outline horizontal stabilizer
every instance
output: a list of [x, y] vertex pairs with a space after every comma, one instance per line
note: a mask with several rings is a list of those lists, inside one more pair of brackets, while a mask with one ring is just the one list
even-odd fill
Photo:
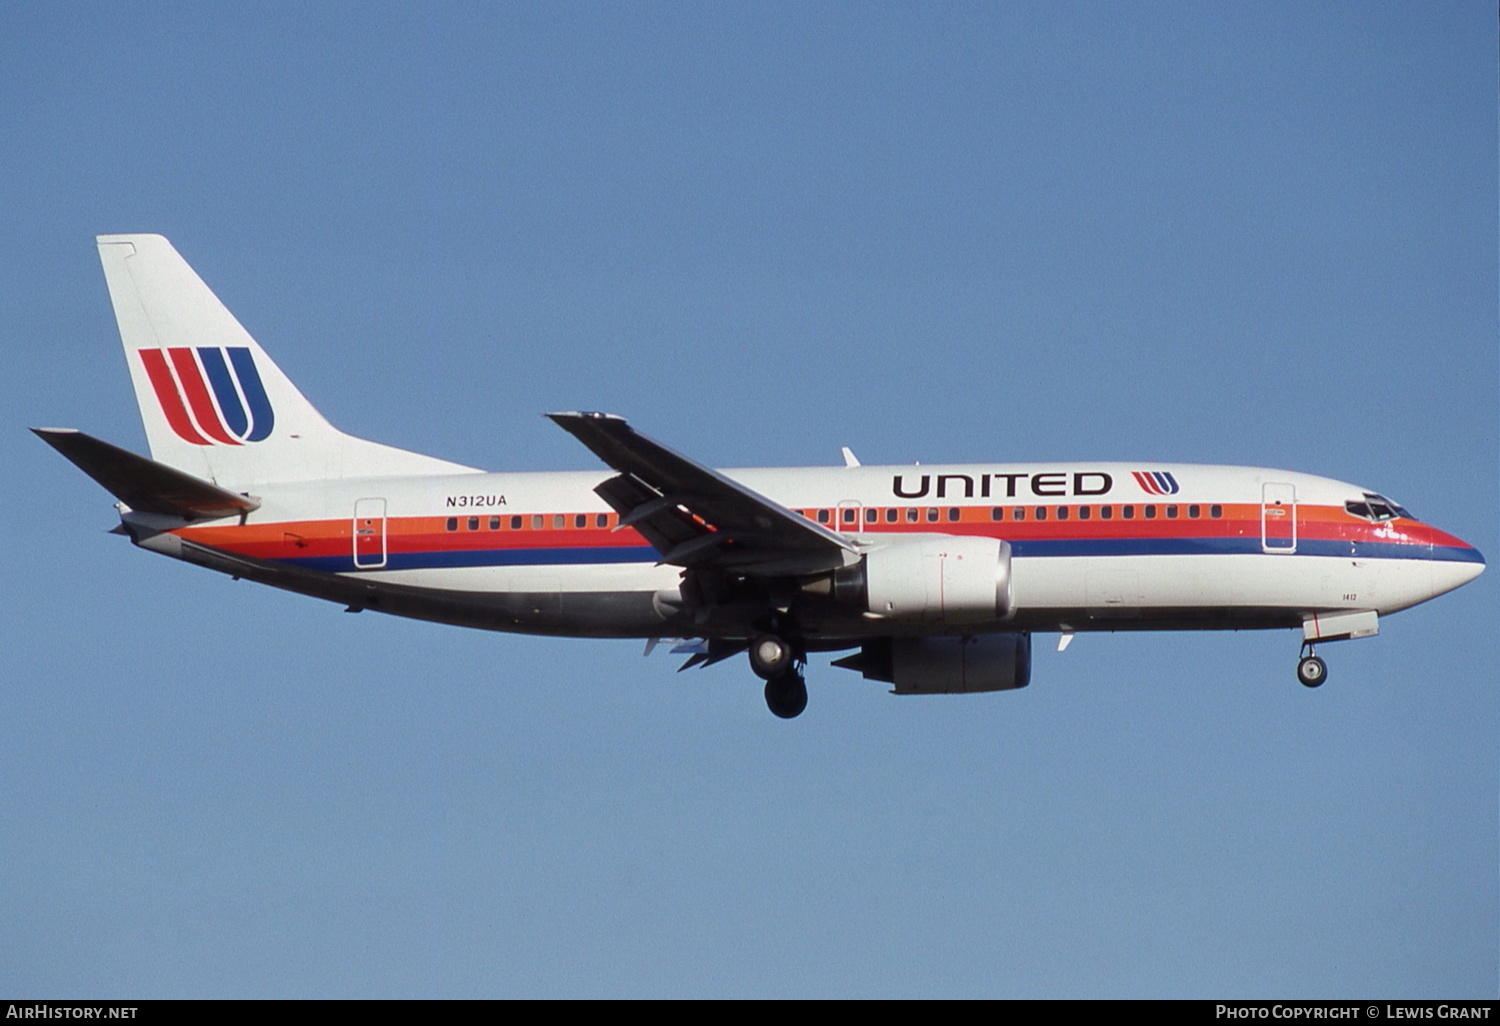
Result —
[[202, 479], [120, 448], [73, 429], [33, 428], [33, 432], [133, 510], [176, 516], [186, 520], [209, 519], [240, 515], [258, 509], [259, 500], [226, 490]]

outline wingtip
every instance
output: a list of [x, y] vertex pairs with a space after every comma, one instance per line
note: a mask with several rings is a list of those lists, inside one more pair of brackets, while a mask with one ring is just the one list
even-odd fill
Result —
[[559, 411], [542, 414], [547, 418], [559, 423], [566, 421], [589, 420], [608, 420], [624, 422], [625, 418], [611, 413], [596, 411]]

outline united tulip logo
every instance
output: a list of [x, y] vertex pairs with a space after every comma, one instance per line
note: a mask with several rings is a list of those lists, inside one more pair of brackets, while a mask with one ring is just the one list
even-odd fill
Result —
[[1173, 475], [1168, 472], [1151, 471], [1143, 472], [1133, 472], [1133, 476], [1138, 485], [1148, 494], [1161, 496], [1177, 494], [1179, 490], [1179, 486]]
[[261, 441], [270, 436], [274, 425], [274, 414], [249, 347], [174, 347], [139, 350], [140, 357], [162, 410], [172, 430], [184, 441], [197, 445], [238, 445]]

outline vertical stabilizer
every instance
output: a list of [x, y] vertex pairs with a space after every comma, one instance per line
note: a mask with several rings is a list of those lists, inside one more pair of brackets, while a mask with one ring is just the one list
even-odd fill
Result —
[[352, 437], [334, 428], [313, 407], [163, 236], [156, 235], [107, 235], [96, 240], [153, 459], [211, 481], [232, 486], [351, 477], [430, 475], [472, 472], [472, 468]]

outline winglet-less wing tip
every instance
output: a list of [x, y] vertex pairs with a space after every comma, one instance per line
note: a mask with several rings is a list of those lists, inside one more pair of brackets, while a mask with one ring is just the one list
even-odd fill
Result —
[[560, 411], [543, 414], [548, 418], [560, 423], [565, 420], [610, 420], [623, 422], [625, 418], [610, 413], [597, 411]]

